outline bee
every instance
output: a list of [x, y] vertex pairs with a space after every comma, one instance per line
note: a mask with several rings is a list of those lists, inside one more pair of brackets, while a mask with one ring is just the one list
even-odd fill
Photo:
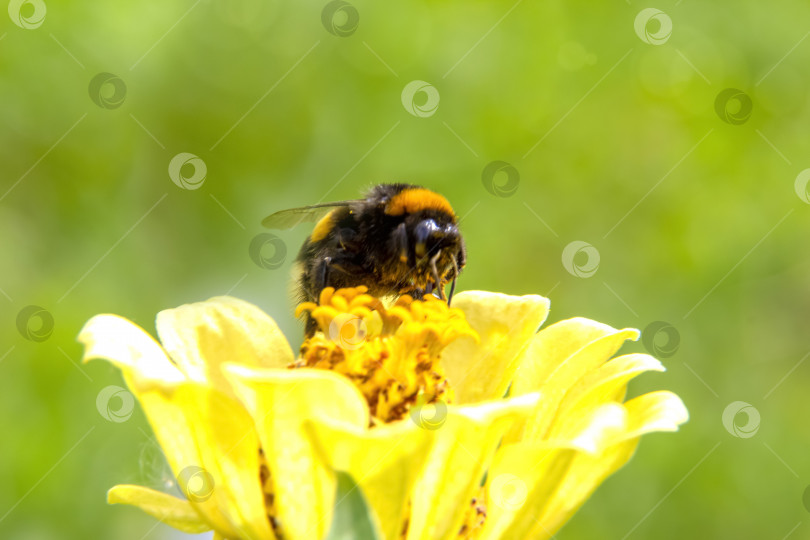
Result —
[[[408, 294], [417, 300], [434, 293], [450, 304], [458, 275], [466, 263], [465, 244], [458, 227], [458, 219], [446, 198], [435, 192], [420, 186], [402, 183], [376, 185], [361, 199], [319, 204], [276, 212], [263, 220], [261, 225], [273, 229], [288, 229], [302, 222], [317, 222], [312, 232], [303, 244], [296, 261], [299, 267], [299, 300], [317, 302], [324, 287], [344, 288], [365, 285], [370, 294], [378, 297]], [[315, 323], [310, 318], [306, 324], [306, 334], [311, 335], [315, 330]], [[452, 283], [449, 295], [444, 294], [447, 283]]]

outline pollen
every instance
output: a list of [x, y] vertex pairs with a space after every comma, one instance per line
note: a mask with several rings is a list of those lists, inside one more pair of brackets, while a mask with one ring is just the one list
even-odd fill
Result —
[[290, 368], [308, 367], [332, 370], [347, 376], [364, 395], [369, 406], [372, 426], [404, 419], [413, 405], [440, 402], [451, 403], [453, 395], [441, 364], [441, 352], [447, 345], [463, 336], [478, 340], [478, 336], [469, 325], [461, 311], [432, 296], [419, 301], [403, 294], [390, 307], [368, 293], [365, 286], [335, 290], [330, 287], [323, 289], [318, 303], [306, 302], [297, 306], [296, 317], [307, 311], [316, 322], [319, 330], [302, 344], [299, 357]]

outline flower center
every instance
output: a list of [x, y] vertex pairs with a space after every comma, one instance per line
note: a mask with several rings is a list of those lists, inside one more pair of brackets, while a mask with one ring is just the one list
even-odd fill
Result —
[[464, 334], [479, 339], [460, 310], [451, 308], [443, 301], [433, 296], [418, 301], [407, 295], [400, 296], [393, 305], [386, 307], [381, 300], [367, 294], [365, 286], [335, 290], [330, 287], [323, 289], [318, 304], [308, 301], [297, 306], [296, 317], [306, 311], [317, 324], [318, 330], [302, 344], [299, 357], [289, 368], [305, 367], [327, 369], [341, 373], [350, 379], [366, 398], [371, 414], [371, 425], [403, 419], [414, 404], [450, 403], [453, 395], [440, 362], [442, 349]]

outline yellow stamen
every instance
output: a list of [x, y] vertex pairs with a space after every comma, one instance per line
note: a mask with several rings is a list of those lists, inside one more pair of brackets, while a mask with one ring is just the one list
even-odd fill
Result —
[[401, 420], [418, 398], [421, 404], [452, 401], [452, 392], [440, 362], [442, 350], [451, 342], [465, 335], [479, 340], [460, 310], [451, 308], [440, 299], [429, 296], [420, 302], [405, 294], [387, 309], [379, 299], [367, 294], [367, 287], [361, 286], [337, 290], [326, 288], [321, 292], [318, 304], [307, 302], [297, 306], [296, 315], [308, 312], [318, 325], [318, 331], [302, 344], [300, 356], [290, 368], [311, 367], [336, 371], [350, 378], [365, 396], [371, 412], [372, 424]]

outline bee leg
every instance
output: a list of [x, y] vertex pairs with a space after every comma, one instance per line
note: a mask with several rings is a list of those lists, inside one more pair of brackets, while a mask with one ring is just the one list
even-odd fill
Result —
[[437, 260], [441, 254], [441, 249], [430, 260], [430, 264], [433, 280], [434, 278], [435, 287], [438, 289], [441, 299], [447, 301], [447, 298], [445, 294], [444, 289], [441, 285], [441, 283], [436, 265]]
[[331, 257], [324, 257], [317, 265], [314, 273], [314, 288], [316, 292], [315, 300], [317, 304], [321, 292], [325, 287], [329, 286], [329, 278]]
[[454, 292], [456, 284], [456, 280], [459, 272], [457, 262], [454, 257], [452, 260], [454, 270], [450, 292], [448, 296], [447, 302], [448, 306], [450, 305]]

